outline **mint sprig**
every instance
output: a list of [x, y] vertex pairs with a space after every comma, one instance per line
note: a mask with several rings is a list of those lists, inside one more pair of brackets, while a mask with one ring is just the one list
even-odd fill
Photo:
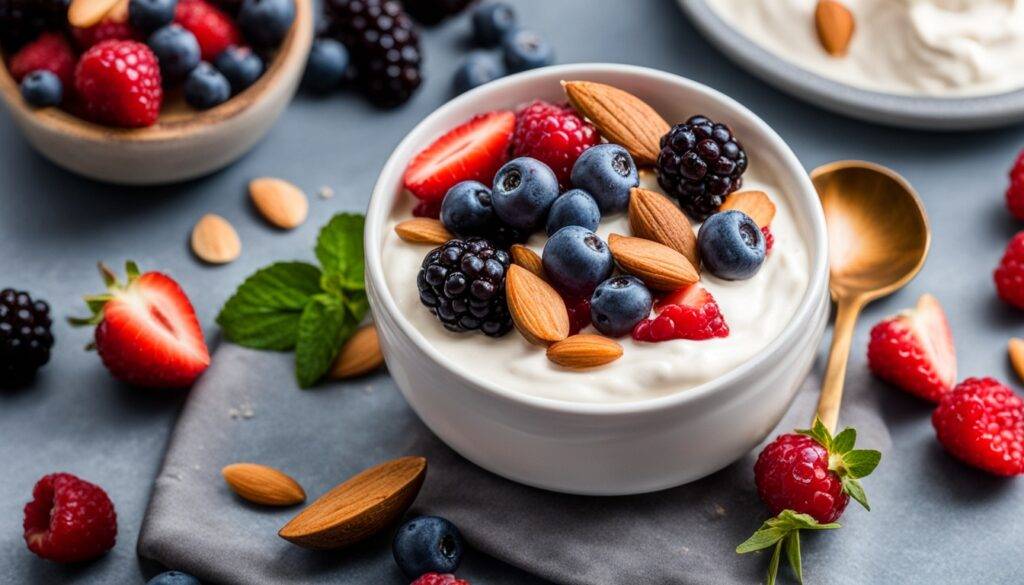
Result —
[[364, 221], [363, 215], [343, 213], [335, 216], [319, 232], [315, 251], [320, 267], [306, 262], [279, 262], [260, 269], [245, 280], [223, 307], [217, 318], [226, 339], [238, 344], [255, 349], [285, 351], [295, 349], [296, 378], [302, 388], [310, 387], [320, 380], [330, 368], [342, 345], [355, 331], [369, 309], [364, 283], [363, 231]]

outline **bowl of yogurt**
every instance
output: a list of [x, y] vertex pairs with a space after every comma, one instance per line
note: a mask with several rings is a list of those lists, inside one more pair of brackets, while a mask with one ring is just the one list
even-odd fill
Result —
[[[368, 207], [365, 241], [367, 289], [389, 370], [407, 401], [427, 426], [454, 450], [485, 469], [524, 484], [561, 492], [596, 495], [634, 494], [665, 489], [704, 477], [738, 459], [763, 440], [780, 420], [810, 368], [828, 319], [827, 240], [820, 204], [812, 184], [793, 153], [772, 129], [739, 103], [703, 85], [665, 72], [623, 65], [585, 64], [549, 67], [508, 77], [464, 94], [435, 111], [406, 136], [384, 166]], [[403, 187], [404, 169], [422, 148], [472, 116], [499, 109], [514, 110], [536, 99], [565, 102], [561, 80], [585, 80], [616, 87], [642, 98], [672, 125], [699, 114], [726, 123], [742, 143], [749, 159], [742, 189], [768, 192], [776, 207], [770, 228], [775, 241], [758, 273], [744, 281], [728, 281], [704, 272], [700, 283], [714, 296], [729, 326], [728, 336], [698, 341], [680, 339], [651, 344], [625, 336], [617, 339], [622, 356], [603, 366], [578, 370], [552, 363], [543, 350], [515, 330], [499, 337], [448, 330], [421, 302], [416, 276], [434, 245], [413, 245], [397, 236], [395, 226], [411, 217], [415, 200]], [[605, 213], [595, 231], [599, 237], [630, 233], [627, 213]], [[541, 255], [546, 239], [542, 229], [523, 244]], [[660, 190], [652, 172], [640, 170], [641, 188]]]

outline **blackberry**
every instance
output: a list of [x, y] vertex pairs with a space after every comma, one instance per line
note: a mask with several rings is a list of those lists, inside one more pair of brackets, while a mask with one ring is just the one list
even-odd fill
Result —
[[428, 25], [433, 25], [438, 23], [450, 16], [457, 14], [466, 8], [474, 0], [405, 0], [404, 5], [411, 16], [421, 23]]
[[38, 35], [51, 26], [51, 2], [41, 2], [37, 0], [0, 0], [0, 43], [5, 51], [14, 52], [30, 41], [35, 39]]
[[421, 53], [418, 34], [412, 21], [398, 0], [324, 0], [332, 34], [348, 48], [356, 75], [356, 85], [372, 102], [381, 107], [395, 107], [407, 101], [421, 84]]
[[51, 323], [50, 309], [47, 303], [41, 300], [34, 300], [25, 292], [6, 289], [0, 292], [0, 387], [10, 387], [23, 385], [31, 380], [37, 370], [49, 361], [50, 353], [54, 340], [50, 330]]
[[704, 116], [693, 116], [686, 123], [673, 126], [667, 134], [661, 138], [661, 148], [656, 167], [658, 183], [667, 194], [677, 197], [683, 210], [694, 220], [702, 221], [719, 209], [725, 197], [742, 186], [742, 176], [748, 165], [747, 156], [741, 144], [736, 140], [728, 126], [715, 122]]
[[507, 305], [505, 289], [505, 277], [510, 264], [510, 255], [484, 238], [451, 239], [426, 255], [418, 274], [417, 285], [421, 301], [437, 317], [448, 330], [459, 332], [478, 330], [491, 337], [499, 337], [509, 332], [513, 325]]

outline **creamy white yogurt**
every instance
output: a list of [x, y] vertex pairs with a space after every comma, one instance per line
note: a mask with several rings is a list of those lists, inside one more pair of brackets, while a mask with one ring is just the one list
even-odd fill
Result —
[[[730, 329], [729, 337], [701, 341], [677, 340], [655, 343], [640, 343], [627, 336], [617, 340], [624, 348], [624, 356], [607, 366], [583, 371], [566, 369], [549, 362], [543, 348], [530, 344], [515, 330], [495, 340], [479, 333], [455, 333], [447, 331], [419, 300], [415, 280], [424, 257], [432, 246], [408, 244], [397, 237], [393, 225], [410, 217], [413, 205], [410, 197], [391, 214], [382, 256], [387, 285], [402, 314], [440, 353], [450, 358], [459, 369], [525, 394], [575, 402], [628, 402], [665, 395], [692, 388], [722, 375], [749, 360], [768, 345], [792, 319], [808, 284], [810, 268], [807, 246], [798, 233], [790, 209], [775, 187], [760, 181], [749, 169], [744, 176], [745, 189], [761, 189], [770, 195], [778, 208], [771, 226], [776, 243], [758, 273], [747, 281], [728, 282], [703, 273], [702, 282], [715, 298]], [[604, 218], [597, 232], [606, 239], [609, 233], [630, 234], [627, 217], [623, 214]], [[540, 254], [546, 237], [538, 232], [527, 244]], [[656, 183], [645, 178], [644, 187], [656, 189]], [[583, 331], [597, 332], [591, 326]]]
[[743, 34], [773, 53], [819, 75], [860, 88], [887, 93], [947, 97], [995, 94], [1024, 88], [1024, 0], [843, 0], [855, 16], [856, 28], [847, 56], [833, 57], [825, 52], [817, 37], [813, 16], [817, 0], [708, 0], [709, 4], [720, 17]]

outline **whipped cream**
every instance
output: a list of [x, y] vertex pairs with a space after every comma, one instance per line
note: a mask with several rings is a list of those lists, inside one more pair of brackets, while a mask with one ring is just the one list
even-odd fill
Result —
[[[567, 370], [549, 361], [543, 348], [530, 344], [515, 330], [497, 340], [478, 333], [454, 333], [446, 330], [419, 300], [415, 280], [423, 259], [432, 247], [404, 242], [394, 233], [394, 224], [409, 218], [413, 207], [412, 197], [407, 195], [392, 213], [382, 254], [388, 289], [402, 314], [442, 354], [451, 359], [457, 369], [524, 394], [575, 402], [623, 402], [636, 401], [683, 391], [713, 379], [741, 365], [766, 347], [794, 316], [809, 282], [810, 263], [806, 245], [799, 235], [789, 207], [776, 187], [761, 181], [750, 168], [744, 176], [744, 188], [766, 191], [778, 207], [771, 226], [775, 244], [758, 273], [749, 280], [730, 282], [702, 273], [702, 283], [717, 301], [731, 333], [728, 337], [701, 341], [677, 340], [655, 343], [637, 342], [628, 336], [617, 339], [624, 349], [623, 357], [608, 365], [590, 370]], [[597, 233], [606, 239], [610, 233], [631, 234], [625, 213], [603, 219]], [[540, 254], [547, 237], [538, 232], [527, 245]], [[658, 190], [652, 176], [646, 172], [641, 184], [646, 188]], [[597, 333], [591, 325], [583, 331]]]
[[1024, 88], [1024, 0], [842, 0], [854, 15], [856, 26], [848, 54], [842, 57], [831, 57], [821, 46], [815, 29], [814, 12], [818, 0], [709, 0], [708, 4], [721, 18], [743, 34], [778, 56], [819, 75], [863, 89], [886, 93], [938, 97], [958, 97], [996, 94]]

